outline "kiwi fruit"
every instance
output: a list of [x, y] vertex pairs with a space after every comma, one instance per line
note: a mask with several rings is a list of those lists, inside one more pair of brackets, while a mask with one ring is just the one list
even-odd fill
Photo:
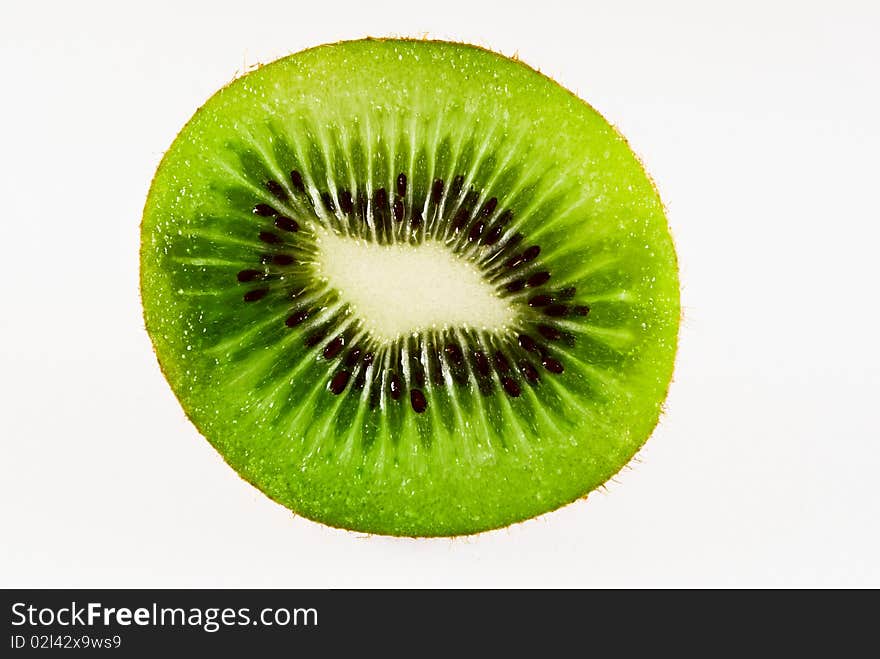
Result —
[[163, 158], [148, 194], [141, 229], [141, 290], [145, 320], [161, 369], [193, 424], [244, 479], [301, 516], [336, 527], [383, 534], [413, 536], [461, 535], [509, 525], [580, 499], [619, 471], [645, 442], [658, 420], [672, 375], [680, 310], [676, 256], [661, 201], [649, 177], [623, 137], [591, 107], [553, 81], [520, 62], [477, 47], [447, 42], [369, 39], [317, 47], [259, 67], [217, 92], [187, 123]]

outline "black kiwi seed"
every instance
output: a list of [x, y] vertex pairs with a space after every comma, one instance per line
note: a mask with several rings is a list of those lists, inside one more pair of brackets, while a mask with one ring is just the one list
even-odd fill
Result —
[[276, 265], [292, 265], [295, 261], [294, 257], [290, 255], [286, 254], [277, 254], [272, 256], [271, 262]]
[[553, 301], [553, 298], [550, 296], [545, 294], [542, 294], [531, 297], [528, 302], [529, 306], [534, 307], [542, 307], [550, 305]]
[[320, 196], [323, 204], [326, 209], [331, 212], [335, 210], [335, 206], [332, 198], [329, 192], [322, 192]]
[[423, 218], [422, 217], [422, 213], [421, 209], [415, 209], [412, 216], [411, 221], [411, 225], [414, 229], [418, 229], [421, 226]]
[[504, 355], [500, 351], [496, 351], [494, 355], [495, 364], [498, 371], [502, 373], [506, 373], [510, 371], [510, 366], [508, 361]]
[[265, 184], [266, 189], [274, 196], [280, 200], [286, 200], [288, 197], [287, 193], [281, 184], [274, 180], [268, 180]]
[[400, 173], [397, 178], [396, 183], [396, 188], [397, 194], [401, 196], [405, 196], [407, 187], [407, 178], [404, 173]]
[[368, 352], [364, 354], [363, 361], [364, 366], [366, 367], [372, 364], [374, 360], [375, 356], [373, 352]]
[[556, 374], [561, 374], [564, 370], [562, 363], [555, 359], [548, 357], [544, 357], [542, 360], [542, 364], [546, 370], [550, 372]]
[[536, 368], [526, 360], [522, 360], [519, 364], [520, 370], [527, 381], [533, 384], [540, 380], [540, 376]]
[[335, 358], [341, 351], [345, 344], [345, 340], [343, 336], [337, 336], [323, 348], [323, 357], [328, 360]]
[[496, 243], [500, 238], [504, 230], [504, 226], [499, 224], [494, 226], [486, 235], [482, 242], [486, 245], [492, 245]]
[[397, 373], [393, 372], [389, 378], [390, 382], [389, 383], [390, 395], [393, 400], [399, 400], [402, 392], [400, 379]]
[[514, 379], [508, 376], [502, 377], [502, 384], [504, 388], [506, 393], [510, 396], [515, 398], [520, 396], [521, 392], [520, 386], [518, 384]]
[[569, 308], [565, 305], [557, 304], [553, 304], [548, 306], [543, 309], [544, 314], [553, 317], [562, 317], [568, 315]]
[[457, 232], [461, 230], [467, 223], [470, 218], [470, 213], [467, 208], [462, 207], [457, 211], [452, 223], [453, 231]]
[[277, 244], [281, 242], [280, 237], [273, 233], [264, 231], [259, 233], [259, 239], [263, 242], [270, 244]]
[[384, 210], [388, 204], [388, 199], [387, 192], [384, 188], [380, 188], [375, 191], [374, 196], [374, 202], [376, 206], [380, 209]]
[[441, 179], [435, 179], [432, 185], [431, 192], [431, 199], [435, 204], [439, 204], [442, 198], [444, 189], [444, 181]]
[[458, 197], [462, 190], [464, 182], [464, 176], [458, 174], [453, 180], [451, 188], [451, 195], [454, 197]]
[[267, 217], [275, 215], [276, 213], [275, 209], [271, 206], [267, 204], [263, 203], [257, 203], [253, 208], [253, 213], [258, 216]]
[[265, 297], [268, 293], [268, 289], [263, 288], [261, 289], [257, 289], [251, 290], [245, 293], [243, 297], [245, 302], [251, 302], [259, 300]]
[[543, 271], [534, 274], [529, 277], [526, 284], [530, 287], [537, 287], [541, 286], [547, 282], [550, 278], [550, 272]]
[[262, 271], [249, 269], [247, 270], [243, 270], [238, 273], [237, 278], [239, 282], [249, 282], [263, 278], [264, 274]]
[[418, 389], [411, 389], [410, 394], [411, 406], [416, 413], [420, 414], [424, 412], [427, 406], [427, 402], [423, 393]]
[[461, 349], [458, 345], [450, 343], [445, 346], [444, 350], [450, 363], [456, 366], [460, 366], [462, 363], [463, 355]]
[[590, 306], [585, 305], [574, 306], [573, 311], [576, 315], [584, 317], [588, 315], [590, 311]]
[[278, 216], [275, 220], [275, 226], [280, 229], [285, 231], [292, 232], [297, 232], [300, 228], [298, 223], [293, 219], [287, 216]]
[[293, 170], [290, 174], [291, 182], [293, 186], [297, 191], [301, 192], [305, 192], [305, 187], [304, 182], [302, 176], [299, 171]]
[[[510, 258], [505, 262], [505, 267], [512, 270], [516, 268], [524, 262], [520, 254]], [[523, 284], [524, 287], [524, 281]]]
[[425, 375], [425, 371], [421, 361], [417, 355], [421, 353], [421, 346], [410, 341], [410, 365], [410, 377], [418, 386], [422, 387], [426, 384]]
[[481, 215], [484, 217], [489, 217], [495, 210], [497, 206], [498, 202], [497, 198], [493, 197], [488, 200], [481, 210]]
[[485, 227], [485, 223], [482, 219], [472, 226], [467, 239], [471, 242], [478, 240], [482, 233]]
[[352, 213], [353, 209], [353, 202], [351, 193], [347, 190], [341, 190], [338, 192], [339, 206], [343, 213], [347, 215]]
[[338, 371], [331, 380], [329, 386], [329, 390], [335, 395], [339, 395], [344, 390], [348, 383], [350, 376], [350, 372], [346, 370]]
[[362, 350], [358, 347], [354, 347], [347, 353], [345, 361], [345, 365], [350, 368], [354, 368], [358, 362], [360, 358]]
[[438, 387], [444, 384], [443, 374], [438, 353], [433, 345], [429, 345], [428, 353], [428, 357], [432, 373], [432, 383]]
[[300, 324], [309, 317], [308, 311], [304, 310], [300, 310], [291, 315], [286, 319], [285, 323], [287, 327], [294, 327]]
[[403, 219], [404, 215], [404, 207], [403, 200], [399, 197], [395, 199], [393, 205], [393, 213], [395, 221], [399, 222]]
[[490, 364], [488, 359], [484, 352], [479, 350], [474, 352], [474, 359], [478, 375], [484, 378], [489, 376], [490, 372]]
[[540, 334], [545, 338], [551, 341], [554, 341], [560, 339], [562, 335], [561, 331], [554, 327], [547, 325], [539, 325], [537, 329]]
[[511, 220], [513, 215], [511, 210], [507, 208], [501, 215], [493, 226], [488, 232], [482, 243], [489, 245], [493, 245], [500, 239], [504, 232], [506, 226]]
[[521, 257], [524, 262], [532, 261], [538, 256], [541, 250], [539, 245], [532, 245], [525, 250], [522, 254]]
[[518, 338], [518, 341], [521, 347], [526, 350], [532, 352], [538, 352], [539, 348], [538, 344], [529, 336], [525, 334], [521, 334]]

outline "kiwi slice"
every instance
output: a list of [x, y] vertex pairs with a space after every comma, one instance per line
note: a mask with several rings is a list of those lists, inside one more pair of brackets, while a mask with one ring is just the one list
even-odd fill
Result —
[[656, 426], [671, 378], [680, 310], [676, 258], [660, 199], [651, 181], [621, 135], [582, 100], [518, 61], [460, 43], [399, 40], [360, 40], [315, 48], [276, 61], [232, 82], [212, 97], [184, 127], [161, 162], [149, 193], [142, 223], [141, 284], [145, 319], [161, 368], [191, 421], [242, 477], [300, 515], [329, 525], [384, 534], [422, 536], [467, 534], [524, 520], [582, 497], [623, 468]]

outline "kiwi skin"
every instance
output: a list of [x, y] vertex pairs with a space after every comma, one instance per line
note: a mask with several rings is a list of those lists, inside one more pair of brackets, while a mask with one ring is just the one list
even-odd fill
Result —
[[[232, 459], [232, 454], [218, 448], [222, 458], [246, 481], [255, 486], [280, 505], [293, 508], [298, 515], [333, 527], [407, 537], [449, 536], [476, 533], [506, 526], [521, 519], [476, 522], [471, 525], [462, 524], [452, 533], [447, 525], [432, 526], [423, 524], [416, 527], [377, 525], [359, 528], [348, 521], [329, 517], [314, 508], [296, 508], [285, 494], [285, 486], [278, 482], [273, 486], [267, 486], [265, 475], [242, 467], [241, 463]], [[147, 274], [143, 265], [149, 257], [150, 247], [145, 240], [141, 246], [141, 294], [144, 311], [145, 327], [152, 338], [163, 328], [153, 324], [147, 310], [148, 301], [145, 295]], [[625, 461], [607, 470], [595, 482], [583, 484], [584, 493], [557, 502], [554, 506], [547, 508], [546, 512], [557, 509], [580, 498], [586, 498], [591, 490], [601, 485], [621, 470], [629, 462]], [[158, 193], [157, 180], [170, 155], [170, 150], [162, 159], [155, 175], [146, 203], [141, 228], [142, 234], [146, 235], [148, 228], [145, 224], [147, 211], [158, 203], [154, 196]], [[166, 361], [153, 338], [155, 351], [162, 373], [168, 382], [179, 380], [178, 365]], [[211, 441], [209, 429], [204, 427], [203, 419], [181, 403], [184, 413], [202, 434]], [[421, 43], [425, 40], [407, 39], [368, 39], [361, 41], [392, 44]], [[639, 450], [650, 435], [659, 419], [659, 414], [648, 426], [638, 430], [643, 439], [635, 449]], [[428, 42], [432, 43], [455, 45], [481, 51], [496, 57], [504, 57], [484, 48], [450, 42]], [[204, 105], [187, 123], [179, 134], [184, 135], [203, 110]], [[655, 182], [649, 177], [656, 203], [663, 208]], [[549, 80], [551, 79], [516, 59], [517, 65]], [[357, 42], [342, 42], [313, 48], [299, 54], [339, 45]], [[673, 345], [673, 355], [677, 349], [678, 336], [677, 325]], [[614, 126], [610, 126], [620, 141], [627, 142]], [[238, 79], [232, 79], [217, 95], [228, 89]], [[666, 383], [661, 400], [665, 399], [671, 379]], [[582, 104], [590, 106], [569, 91], [570, 96]], [[677, 262], [673, 247], [672, 258], [677, 272]]]

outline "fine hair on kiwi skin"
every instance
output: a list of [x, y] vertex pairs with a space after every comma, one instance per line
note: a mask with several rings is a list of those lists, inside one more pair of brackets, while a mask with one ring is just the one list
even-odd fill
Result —
[[[345, 42], [304, 51], [257, 70], [304, 69], [335, 49], [353, 49], [335, 61], [417, 55], [492, 69], [502, 77], [516, 67], [529, 85], [546, 86], [579, 105], [625, 166], [622, 178], [638, 189], [638, 207], [646, 206], [646, 247], [662, 253], [656, 263], [645, 261], [613, 273], [615, 247], [630, 257], [631, 243], [615, 244], [615, 231], [592, 242], [576, 233], [577, 253], [558, 255], [569, 236], [553, 227], [576, 195], [564, 183], [548, 184], [545, 163], [529, 168], [530, 158], [541, 159], [534, 144], [523, 154], [488, 135], [482, 152], [456, 129], [428, 149], [386, 139], [380, 115], [377, 149], [366, 155], [372, 142], [351, 138], [354, 113], [336, 124], [343, 138], [321, 129], [317, 110], [298, 107], [295, 121], [268, 112], [257, 136], [231, 134], [221, 117], [217, 134], [204, 132], [204, 108], [185, 127], [160, 166], [147, 202], [142, 229], [142, 290], [145, 318], [161, 367], [191, 420], [241, 476], [298, 514], [336, 527], [403, 536], [463, 535], [519, 522], [584, 496], [623, 467], [649, 435], [660, 414], [674, 359], [679, 309], [675, 255], [657, 191], [621, 136], [586, 104], [525, 65], [470, 45], [392, 39]], [[440, 243], [456, 258], [478, 267], [481, 276], [516, 310], [515, 331], [481, 333], [475, 326], [421, 330], [405, 337], [366, 324], [334, 287], [315, 285], [328, 274], [319, 268], [321, 243], [346, 237], [386, 250]], [[630, 440], [615, 447], [613, 426], [597, 431], [594, 454], [578, 443], [585, 415], [598, 427], [606, 418], [596, 412], [642, 396], [638, 419], [615, 429]], [[651, 373], [638, 372], [638, 385], [627, 391], [629, 362], [642, 358], [623, 343], [633, 325], [647, 320], [663, 326], [648, 342], [661, 345]], [[659, 267], [656, 307], [626, 315], [650, 283], [628, 286], [634, 272]], [[184, 158], [220, 152], [219, 165], [191, 176]], [[191, 183], [201, 183], [209, 191], [176, 207], [172, 193], [185, 196]], [[212, 103], [237, 92], [248, 74], [219, 91], [205, 107], [219, 115]], [[560, 436], [574, 445], [548, 457]], [[590, 278], [566, 277], [566, 268], [593, 272]], [[346, 137], [356, 149], [337, 159]], [[435, 118], [425, 124], [440, 135], [443, 122]], [[197, 137], [214, 143], [202, 153]], [[298, 67], [289, 62], [302, 58], [313, 60]], [[211, 356], [187, 363], [193, 353]], [[246, 439], [235, 426], [250, 428]], [[562, 468], [575, 464], [574, 477]], [[553, 475], [566, 484], [548, 484]]]

